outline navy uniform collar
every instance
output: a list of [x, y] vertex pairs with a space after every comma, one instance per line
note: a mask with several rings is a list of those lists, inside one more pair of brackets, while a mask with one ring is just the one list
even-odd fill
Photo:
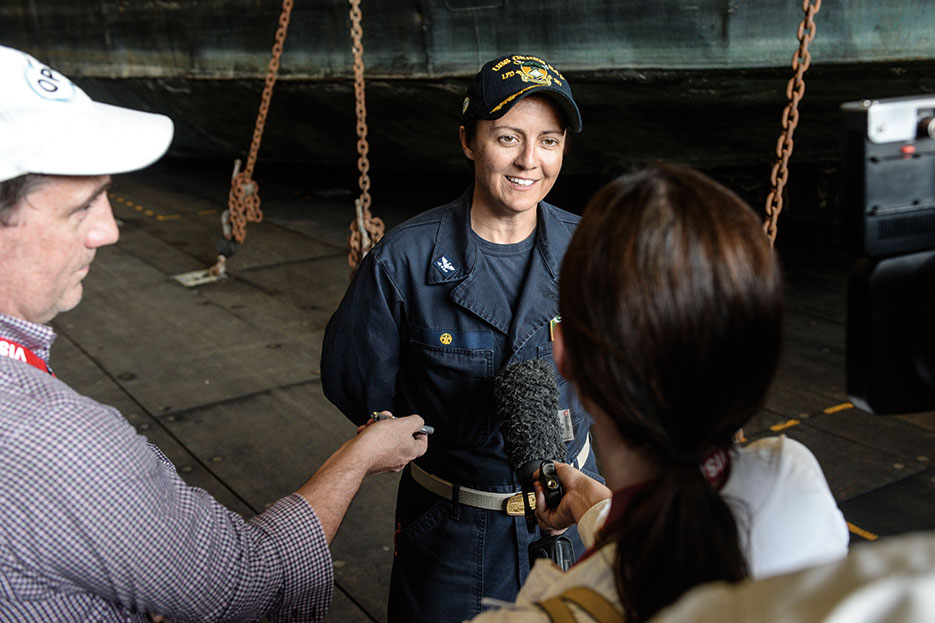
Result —
[[473, 272], [476, 264], [477, 250], [470, 237], [470, 208], [473, 191], [473, 184], [459, 198], [446, 206], [442, 213], [432, 253], [431, 263], [428, 268], [427, 282], [431, 285], [464, 280]]
[[473, 189], [471, 185], [459, 199], [447, 205], [442, 212], [430, 263], [428, 267], [428, 284], [460, 283], [450, 291], [450, 298], [453, 303], [469, 311], [509, 337], [509, 342], [514, 353], [543, 323], [547, 323], [557, 312], [558, 284], [561, 256], [552, 249], [561, 250], [566, 248], [573, 229], [563, 222], [558, 210], [546, 202], [541, 202], [537, 208], [536, 242], [525, 287], [515, 313], [503, 305], [497, 305], [489, 294], [491, 288], [499, 287], [485, 271], [477, 271], [479, 251], [471, 236], [470, 205]]
[[[462, 281], [472, 274], [476, 268], [477, 252], [476, 244], [471, 240], [471, 230], [470, 207], [474, 188], [472, 184], [459, 198], [446, 206], [441, 216], [432, 253], [432, 261], [428, 268], [427, 283], [434, 285], [449, 282]], [[565, 248], [571, 235], [559, 218], [554, 207], [543, 201], [537, 206], [536, 246], [550, 272], [553, 279], [558, 280], [561, 258], [552, 251], [551, 237], [557, 234], [561, 241], [561, 248]]]

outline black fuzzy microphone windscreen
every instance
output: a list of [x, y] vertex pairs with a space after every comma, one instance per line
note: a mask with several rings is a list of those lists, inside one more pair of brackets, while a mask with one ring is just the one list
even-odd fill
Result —
[[566, 451], [558, 415], [558, 390], [552, 365], [547, 360], [533, 359], [509, 365], [498, 373], [494, 379], [494, 395], [496, 412], [501, 422], [511, 466], [521, 482], [531, 481], [533, 472], [539, 468], [539, 462], [546, 460], [566, 461]]

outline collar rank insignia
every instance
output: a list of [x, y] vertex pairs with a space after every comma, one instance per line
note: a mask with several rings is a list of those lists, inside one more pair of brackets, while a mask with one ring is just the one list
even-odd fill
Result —
[[454, 264], [444, 255], [433, 261], [435, 267], [443, 276], [447, 277], [455, 273], [458, 269], [457, 265]]

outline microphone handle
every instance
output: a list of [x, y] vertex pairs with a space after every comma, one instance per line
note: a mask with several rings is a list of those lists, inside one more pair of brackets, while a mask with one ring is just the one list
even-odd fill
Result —
[[547, 508], [554, 509], [559, 505], [564, 494], [563, 488], [553, 461], [547, 460], [541, 462], [539, 469], [539, 481], [543, 489]]
[[[541, 538], [529, 544], [528, 552], [530, 568], [534, 565], [536, 558], [548, 558], [563, 571], [567, 571], [575, 561], [574, 545], [566, 535], [546, 535]], [[547, 507], [553, 509], [558, 506], [564, 494], [564, 490], [558, 477], [554, 462], [550, 460], [540, 462], [539, 471], [539, 480], [544, 492]], [[530, 511], [527, 507], [527, 527], [529, 527]]]
[[534, 473], [541, 468], [540, 466], [544, 459], [534, 459], [520, 465], [515, 471], [517, 478], [522, 486], [525, 487], [534, 481]]
[[567, 571], [575, 562], [574, 546], [570, 539], [564, 535], [557, 535], [551, 536], [547, 535], [529, 544], [528, 550], [530, 569], [534, 565], [536, 560], [540, 558], [550, 559], [555, 564], [563, 571]]
[[534, 474], [542, 462], [542, 459], [536, 459], [527, 462], [519, 466], [515, 471], [522, 488], [523, 500], [527, 530], [531, 533], [535, 531], [537, 524], [537, 520], [535, 516], [534, 510], [530, 503], [530, 497], [535, 500]]

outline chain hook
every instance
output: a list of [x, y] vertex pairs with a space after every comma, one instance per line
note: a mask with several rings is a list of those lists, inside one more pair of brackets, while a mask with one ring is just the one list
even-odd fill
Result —
[[242, 243], [245, 237], [246, 222], [262, 222], [263, 216], [260, 207], [259, 186], [252, 178], [253, 173], [277, 76], [284, 44], [293, 6], [293, 0], [283, 0], [282, 10], [277, 31], [256, 121], [246, 166], [243, 171], [239, 171], [240, 161], [235, 164], [228, 204], [231, 232], [237, 243]]
[[357, 146], [359, 156], [358, 160], [360, 196], [355, 202], [355, 217], [350, 224], [350, 234], [348, 240], [349, 251], [348, 260], [352, 275], [367, 252], [382, 238], [385, 227], [381, 219], [372, 215], [370, 209], [371, 203], [369, 170], [370, 166], [368, 157], [369, 147], [367, 136], [363, 50], [362, 14], [360, 8], [360, 0], [349, 0], [354, 74], [355, 105], [358, 137]]

